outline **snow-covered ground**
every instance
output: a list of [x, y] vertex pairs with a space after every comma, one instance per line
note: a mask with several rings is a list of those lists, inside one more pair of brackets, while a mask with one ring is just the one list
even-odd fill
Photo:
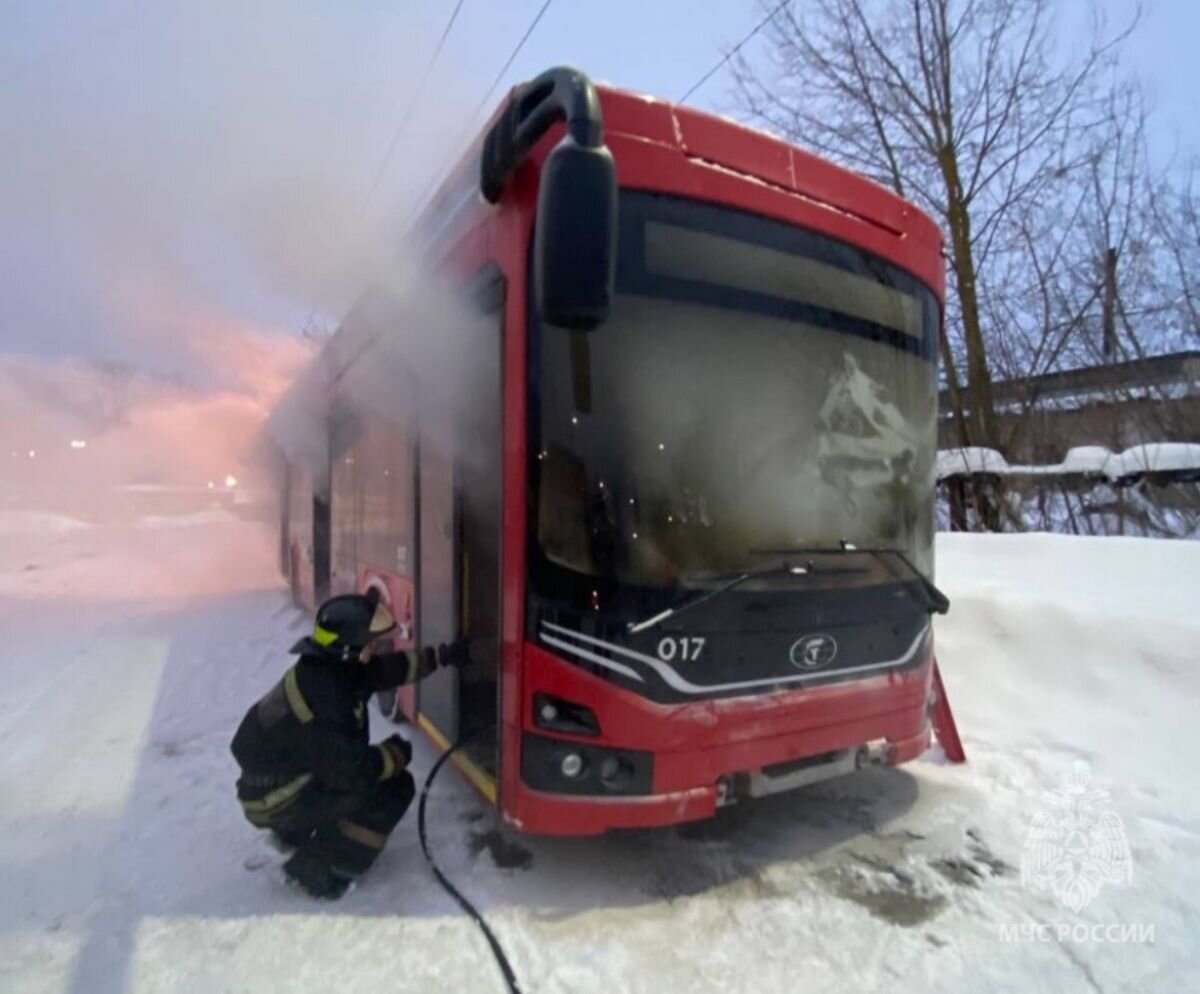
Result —
[[[937, 750], [901, 770], [873, 770], [749, 807], [707, 825], [586, 840], [534, 840], [501, 831], [465, 786], [447, 775], [430, 798], [434, 845], [446, 870], [482, 908], [508, 950], [526, 992], [1046, 991], [1186, 991], [1200, 974], [1200, 797], [1196, 768], [1200, 690], [1200, 544], [1128, 539], [941, 535], [938, 578], [954, 605], [937, 626], [939, 654], [971, 762], [961, 768], [942, 764]], [[114, 525], [9, 511], [0, 519], [0, 991], [33, 994], [148, 992], [498, 992], [504, 988], [482, 938], [435, 884], [422, 860], [410, 814], [371, 874], [339, 905], [309, 904], [281, 885], [276, 857], [240, 817], [226, 742], [246, 705], [278, 677], [304, 620], [284, 599], [268, 531], [223, 512]], [[1105, 815], [1110, 845], [1085, 866], [1110, 871], [1124, 839], [1132, 856], [1132, 879], [1107, 883], [1076, 913], [1050, 891], [1021, 883], [1022, 856], [1046, 850], [1028, 842], [1031, 826], [1062, 819], [1055, 797], [1077, 776], [1109, 794], [1084, 796], [1085, 809]], [[433, 751], [419, 741], [417, 774], [428, 768]], [[1100, 838], [1087, 829], [1067, 846]]]

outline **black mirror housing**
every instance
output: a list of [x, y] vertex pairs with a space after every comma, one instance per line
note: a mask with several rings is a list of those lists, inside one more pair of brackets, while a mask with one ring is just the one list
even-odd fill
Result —
[[542, 167], [534, 241], [534, 275], [537, 306], [543, 322], [578, 331], [592, 330], [608, 318], [614, 293], [617, 235], [617, 187], [614, 160], [605, 146], [587, 147], [579, 144], [568, 134], [548, 155]]
[[534, 260], [534, 292], [539, 315], [545, 322], [577, 331], [589, 331], [608, 318], [615, 280], [617, 232], [617, 188], [614, 161], [604, 142], [602, 112], [598, 95], [587, 75], [568, 67], [557, 67], [516, 88], [510, 100], [486, 136], [480, 160], [480, 192], [489, 203], [498, 203], [510, 176], [542, 136], [558, 121], [564, 122], [566, 135], [550, 152], [542, 166], [535, 231]]

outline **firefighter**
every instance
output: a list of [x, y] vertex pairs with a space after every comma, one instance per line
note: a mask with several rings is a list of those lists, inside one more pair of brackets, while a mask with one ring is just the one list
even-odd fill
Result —
[[283, 868], [289, 883], [311, 896], [330, 900], [342, 896], [354, 879], [370, 867], [411, 802], [416, 788], [407, 768], [412, 746], [397, 734], [370, 746], [366, 704], [372, 693], [423, 679], [440, 666], [461, 666], [470, 661], [466, 641], [409, 651], [377, 651], [377, 640], [395, 628], [395, 620], [374, 590], [366, 594], [334, 596], [319, 608], [312, 636], [300, 639], [290, 651], [300, 656], [278, 684], [248, 710], [234, 737], [231, 749], [241, 769], [236, 791], [247, 819], [256, 827], [269, 830], [280, 848], [294, 851]]

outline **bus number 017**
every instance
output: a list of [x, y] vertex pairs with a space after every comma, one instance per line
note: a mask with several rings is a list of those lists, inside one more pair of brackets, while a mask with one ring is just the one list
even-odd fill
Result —
[[678, 659], [685, 662], [697, 660], [704, 648], [706, 640], [704, 637], [664, 637], [658, 642], [657, 653], [660, 659], [669, 662]]

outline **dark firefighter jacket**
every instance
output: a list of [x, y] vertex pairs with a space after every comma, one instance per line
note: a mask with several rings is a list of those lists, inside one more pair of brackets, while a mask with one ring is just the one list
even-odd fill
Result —
[[366, 664], [324, 657], [316, 652], [304, 652], [283, 678], [246, 713], [232, 741], [232, 751], [243, 772], [238, 791], [244, 800], [291, 786], [296, 792], [311, 780], [333, 791], [358, 792], [398, 772], [389, 751], [370, 745], [366, 703], [372, 694], [423, 678], [436, 666], [431, 650], [378, 654]]

